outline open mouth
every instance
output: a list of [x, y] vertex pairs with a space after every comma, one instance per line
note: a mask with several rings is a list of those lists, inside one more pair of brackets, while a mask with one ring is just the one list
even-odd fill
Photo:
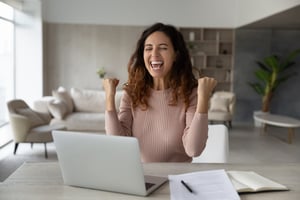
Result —
[[157, 70], [161, 68], [163, 64], [163, 62], [161, 61], [154, 61], [150, 62], [152, 69]]

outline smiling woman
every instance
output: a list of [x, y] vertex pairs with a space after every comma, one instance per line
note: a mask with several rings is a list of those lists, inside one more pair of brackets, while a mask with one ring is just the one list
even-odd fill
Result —
[[207, 140], [208, 124], [207, 114], [208, 106], [208, 101], [210, 94], [216, 85], [216, 81], [208, 77], [201, 78], [197, 80], [193, 75], [190, 57], [181, 33], [173, 26], [160, 23], [156, 23], [145, 30], [138, 41], [136, 48], [129, 61], [128, 68], [129, 76], [128, 80], [123, 87], [125, 91], [122, 98], [118, 114], [114, 102], [116, 90], [119, 80], [115, 78], [105, 79], [103, 83], [106, 94], [106, 112], [105, 119], [106, 133], [112, 135], [119, 135], [136, 137], [139, 141], [141, 152], [141, 158], [143, 162], [191, 162], [193, 157], [200, 155], [204, 148]]

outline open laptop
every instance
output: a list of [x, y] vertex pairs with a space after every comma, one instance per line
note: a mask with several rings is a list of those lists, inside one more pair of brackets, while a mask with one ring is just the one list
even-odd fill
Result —
[[133, 137], [114, 136], [110, 136], [102, 134], [96, 134], [80, 132], [64, 131], [57, 131], [52, 132], [53, 137], [64, 182], [67, 185], [123, 193], [144, 196], [148, 195], [167, 181], [167, 177], [144, 176], [142, 162], [141, 164], [139, 147], [137, 139]]

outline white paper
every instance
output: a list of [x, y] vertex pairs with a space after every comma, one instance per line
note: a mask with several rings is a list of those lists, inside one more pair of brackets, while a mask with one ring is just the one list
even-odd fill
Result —
[[[239, 196], [232, 184], [225, 171], [226, 170], [211, 170], [207, 171], [202, 171], [183, 174], [177, 175], [168, 175], [170, 186], [171, 200], [191, 200], [195, 199], [200, 200], [198, 199], [205, 200], [240, 200]], [[181, 182], [182, 179], [194, 192], [190, 192]]]

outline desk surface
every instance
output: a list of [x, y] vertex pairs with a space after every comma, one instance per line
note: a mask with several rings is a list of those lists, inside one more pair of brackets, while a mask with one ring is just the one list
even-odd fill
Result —
[[[0, 184], [0, 200], [24, 199], [37, 200], [43, 199], [44, 200], [69, 199], [75, 200], [78, 199], [86, 199], [90, 200], [97, 199], [112, 199], [116, 200], [133, 199], [170, 199], [169, 188], [168, 182], [148, 197], [143, 197], [121, 194], [102, 191], [79, 188], [63, 185], [63, 182], [59, 166], [57, 162], [45, 162], [43, 163], [25, 163], [4, 182]], [[300, 200], [300, 163], [284, 164], [207, 164], [199, 163], [195, 164], [185, 163], [152, 163], [148, 164], [144, 164], [145, 174], [152, 175], [166, 176], [169, 174], [177, 174], [197, 171], [217, 169], [234, 170], [251, 170], [287, 186], [291, 191], [268, 192], [240, 194], [241, 199], [245, 199], [250, 200], [254, 199], [265, 200], [286, 199], [293, 200]]]

